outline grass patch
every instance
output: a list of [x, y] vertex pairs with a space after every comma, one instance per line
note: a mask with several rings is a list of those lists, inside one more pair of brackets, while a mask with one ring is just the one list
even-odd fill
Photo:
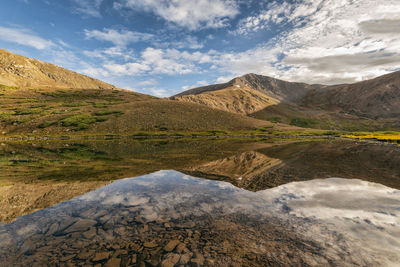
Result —
[[342, 134], [341, 137], [356, 139], [364, 139], [381, 141], [383, 142], [400, 143], [400, 132], [388, 131], [385, 131], [381, 132], [355, 132], [346, 134]]
[[306, 128], [312, 128], [318, 125], [319, 121], [315, 119], [307, 118], [294, 118], [290, 120], [290, 125]]
[[99, 102], [94, 102], [92, 103], [93, 107], [98, 108], [107, 108], [109, 105], [107, 103]]
[[88, 129], [91, 124], [98, 122], [106, 121], [109, 118], [105, 117], [97, 116], [93, 116], [89, 114], [78, 114], [80, 115], [75, 115], [64, 118], [61, 122], [62, 126], [68, 127], [70, 126], [74, 127], [75, 130], [81, 130]]
[[22, 108], [18, 108], [20, 109], [15, 109], [14, 112], [15, 112], [14, 115], [25, 115], [40, 114], [44, 112], [44, 109], [42, 108], [27, 108], [29, 109]]
[[94, 115], [98, 116], [115, 115], [122, 115], [124, 112], [116, 110], [115, 110], [105, 109], [107, 110], [103, 110], [95, 112]]
[[38, 127], [39, 128], [46, 128], [56, 124], [58, 122], [54, 121], [45, 121], [41, 123]]
[[224, 135], [228, 134], [228, 132], [221, 130], [210, 130], [206, 132], [209, 133], [211, 135]]
[[277, 116], [278, 117], [270, 117], [265, 120], [267, 120], [274, 123], [278, 123], [282, 122], [282, 118]]
[[8, 90], [6, 89], [10, 90], [17, 89], [20, 87], [12, 86], [8, 86], [1, 84], [0, 85], [0, 89], [5, 89]]

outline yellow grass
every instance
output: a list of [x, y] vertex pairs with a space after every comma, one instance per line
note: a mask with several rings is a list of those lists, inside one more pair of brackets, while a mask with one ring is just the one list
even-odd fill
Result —
[[397, 144], [400, 140], [400, 132], [361, 132], [357, 133], [354, 133], [341, 135], [341, 137], [357, 139], [367, 139], [380, 141], [393, 142], [397, 142]]

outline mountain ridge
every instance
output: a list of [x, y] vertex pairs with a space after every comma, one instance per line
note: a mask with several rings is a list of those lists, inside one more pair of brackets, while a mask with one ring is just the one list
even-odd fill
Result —
[[[233, 79], [226, 83], [195, 88], [176, 95], [170, 98], [178, 101], [198, 103], [211, 107], [254, 117], [259, 119], [278, 120], [298, 126], [314, 128], [315, 124], [324, 125], [316, 127], [340, 129], [349, 129], [351, 125], [364, 124], [363, 128], [391, 129], [400, 127], [400, 121], [396, 118], [400, 117], [400, 70], [373, 79], [350, 84], [326, 85], [288, 82], [270, 77], [254, 74], [247, 74]], [[301, 122], [297, 125], [296, 120]]]
[[79, 73], [39, 60], [14, 54], [6, 50], [0, 49], [0, 84], [13, 87], [45, 87], [69, 89], [70, 88], [80, 89], [84, 88], [89, 89], [117, 89], [115, 86]]

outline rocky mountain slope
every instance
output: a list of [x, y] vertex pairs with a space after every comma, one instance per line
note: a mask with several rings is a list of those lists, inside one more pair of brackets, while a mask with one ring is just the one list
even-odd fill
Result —
[[400, 148], [390, 146], [374, 145], [366, 143], [357, 143], [346, 140], [333, 140], [331, 141], [314, 141], [290, 142], [279, 144], [274, 144], [252, 151], [244, 152], [218, 160], [184, 169], [182, 172], [204, 178], [229, 182], [234, 185], [252, 191], [259, 191], [295, 181], [303, 181], [320, 178], [341, 177], [360, 179], [385, 185], [394, 188], [399, 188], [399, 175], [400, 167], [398, 163], [400, 159]]
[[253, 74], [248, 74], [234, 79], [227, 83], [201, 87], [189, 90], [172, 97], [172, 99], [179, 101], [197, 103], [211, 107], [270, 121], [278, 121], [304, 127], [354, 130], [355, 129], [365, 130], [372, 129], [391, 129], [400, 127], [399, 117], [400, 113], [400, 71], [369, 80], [357, 83], [329, 86], [287, 82], [264, 76]]
[[324, 90], [312, 89], [300, 100], [299, 104], [306, 107], [318, 108], [320, 109], [347, 113], [374, 118], [391, 118], [400, 116], [400, 70], [393, 73], [381, 76], [374, 79], [351, 84], [337, 85], [328, 87]]
[[191, 102], [206, 105], [210, 107], [242, 114], [250, 114], [281, 102], [295, 102], [302, 98], [308, 91], [314, 88], [319, 88], [324, 87], [319, 85], [310, 85], [302, 83], [293, 83], [280, 80], [265, 76], [253, 74], [248, 74], [234, 79], [226, 83], [201, 87], [192, 89], [173, 96], [172, 99], [185, 102]]
[[0, 49], [0, 84], [7, 86], [26, 87], [33, 87], [70, 88], [102, 89], [111, 89], [115, 88], [114, 86], [96, 79], [65, 69], [55, 65], [38, 60], [17, 55], [4, 50]]

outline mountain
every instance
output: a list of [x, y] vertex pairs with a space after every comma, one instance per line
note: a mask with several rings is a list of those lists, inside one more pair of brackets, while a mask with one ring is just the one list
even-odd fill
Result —
[[343, 112], [373, 118], [392, 118], [400, 116], [400, 70], [393, 73], [381, 76], [373, 79], [352, 84], [337, 85], [328, 87], [324, 90], [312, 89], [301, 99], [300, 104], [306, 107], [318, 108], [323, 110], [327, 110], [339, 112]]
[[226, 83], [201, 87], [192, 89], [173, 96], [172, 99], [180, 101], [197, 103], [209, 106], [215, 108], [241, 114], [250, 114], [263, 109], [269, 106], [276, 105], [282, 102], [295, 102], [302, 98], [308, 91], [314, 88], [319, 88], [324, 87], [319, 85], [310, 85], [303, 83], [293, 83], [265, 76], [253, 74], [249, 74], [233, 79]]
[[375, 145], [362, 142], [354, 142], [350, 140], [331, 140], [325, 141], [291, 142], [267, 145], [251, 151], [243, 152], [221, 159], [193, 166], [179, 171], [191, 175], [214, 180], [225, 181], [243, 189], [254, 191], [263, 190], [292, 182], [334, 177], [345, 177], [351, 179], [361, 179], [399, 189], [399, 182], [398, 175], [400, 167], [397, 163], [400, 158], [400, 148], [389, 146]]
[[103, 82], [62, 68], [51, 64], [13, 54], [0, 49], [0, 133], [4, 136], [49, 135], [100, 134], [117, 134], [121, 135], [136, 134], [146, 132], [174, 133], [179, 132], [191, 132], [227, 130], [251, 130], [265, 127], [279, 129], [287, 126], [272, 123], [229, 112], [216, 109], [194, 103], [188, 103], [159, 98], [126, 90], [117, 89], [113, 86]]
[[38, 60], [14, 54], [0, 48], [0, 84], [7, 86], [26, 87], [38, 87], [43, 88], [47, 87], [56, 88], [69, 88], [104, 89], [114, 89], [114, 86], [98, 80], [63, 68], [55, 65]]
[[214, 108], [250, 116], [255, 118], [277, 122], [281, 122], [303, 127], [328, 129], [357, 130], [396, 129], [400, 128], [400, 122], [398, 118], [400, 114], [400, 72], [395, 72], [374, 79], [356, 83], [329, 86], [325, 85], [313, 85], [302, 83], [288, 82], [264, 76], [253, 74], [249, 74], [233, 79], [227, 83], [207, 86], [192, 89], [171, 97], [174, 100], [201, 104]]

